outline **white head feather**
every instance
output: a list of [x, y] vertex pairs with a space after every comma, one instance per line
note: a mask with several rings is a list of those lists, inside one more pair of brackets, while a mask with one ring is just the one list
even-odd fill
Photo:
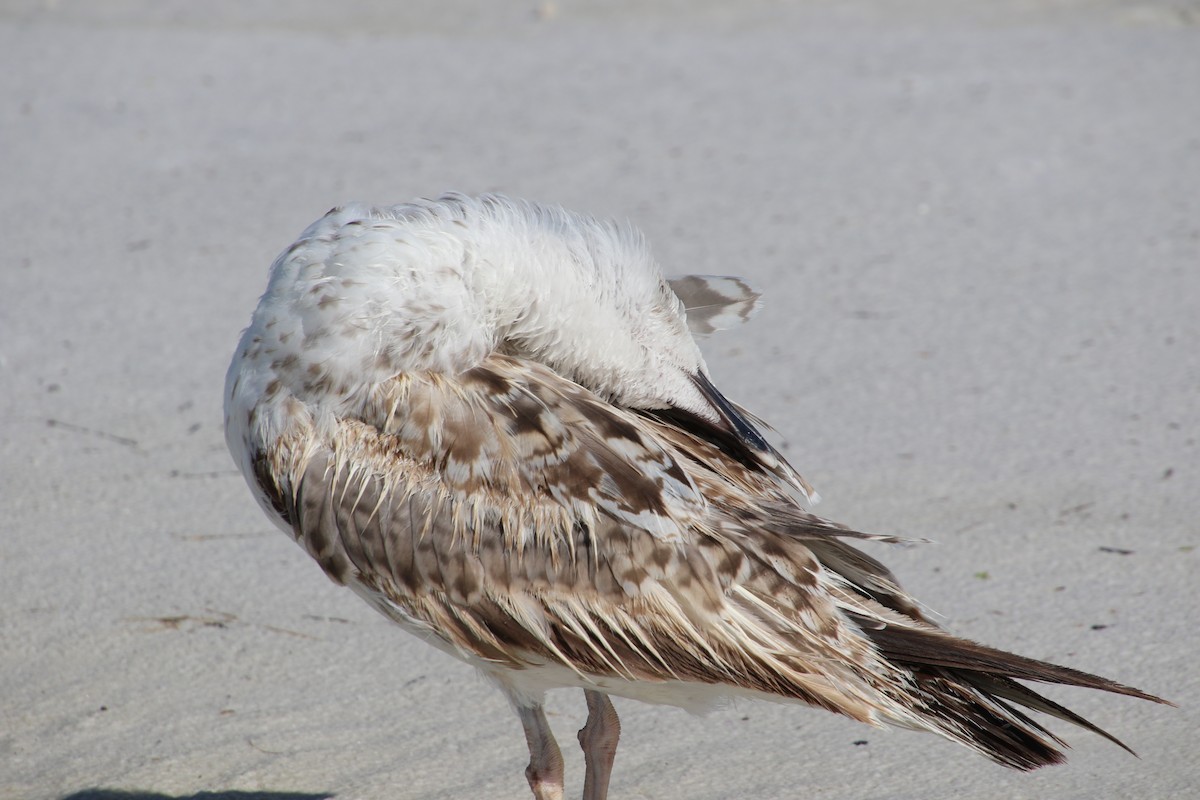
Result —
[[[294, 358], [291, 366], [323, 376], [320, 387], [341, 396], [319, 398], [348, 410], [363, 389], [402, 372], [433, 371], [456, 373], [475, 366], [494, 350], [537, 360], [612, 402], [636, 408], [678, 407], [711, 419], [717, 418], [690, 377], [708, 371], [688, 328], [683, 305], [669, 287], [641, 235], [632, 228], [550, 207], [488, 194], [477, 199], [451, 193], [439, 199], [383, 208], [355, 204], [335, 209], [309, 227], [273, 264], [269, 284], [241, 343], [242, 360], [257, 360], [265, 367]], [[264, 382], [274, 370], [259, 370]]]

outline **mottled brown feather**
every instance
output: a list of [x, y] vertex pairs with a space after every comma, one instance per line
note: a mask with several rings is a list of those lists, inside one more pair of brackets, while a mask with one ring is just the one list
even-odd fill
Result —
[[463, 375], [401, 375], [375, 388], [354, 414], [335, 420], [328, 433], [301, 419], [256, 461], [255, 473], [268, 500], [291, 522], [297, 539], [334, 580], [363, 588], [387, 614], [485, 668], [518, 670], [556, 663], [587, 681], [687, 682], [736, 686], [741, 690], [803, 701], [860, 719], [939, 731], [1013, 767], [1028, 768], [1060, 759], [1057, 740], [1004, 701], [1036, 708], [1096, 730], [1094, 726], [1013, 682], [1011, 678], [1083, 685], [1156, 700], [1150, 695], [1080, 672], [1025, 659], [951, 637], [930, 624], [888, 569], [842, 540], [870, 537], [804, 512], [794, 501], [795, 484], [784, 470], [751, 461], [697, 424], [678, 425], [670, 414], [639, 414], [612, 406], [543, 366], [496, 354]]

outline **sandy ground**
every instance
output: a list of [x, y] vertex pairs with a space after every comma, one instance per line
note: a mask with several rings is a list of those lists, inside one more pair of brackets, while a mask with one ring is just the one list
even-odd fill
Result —
[[[625, 728], [612, 794], [615, 798], [1176, 798], [1197, 791], [1200, 494], [1200, 13], [1193, 2], [835, 3], [712, 5], [616, 3], [415, 4], [63, 2], [0, 4], [0, 197], [5, 253], [0, 269], [0, 799], [526, 798], [524, 740], [503, 699], [467, 668], [406, 636], [336, 586], [262, 517], [227, 455], [221, 431], [222, 375], [276, 253], [330, 206], [350, 199], [396, 202], [449, 189], [496, 190], [637, 221], [669, 272], [746, 274], [766, 292], [766, 308], [751, 327], [710, 340], [705, 348], [719, 385], [777, 426], [790, 458], [824, 494], [823, 513], [866, 529], [932, 537], [937, 544], [878, 551], [957, 633], [1107, 675], [1175, 699], [1179, 710], [1077, 690], [1053, 693], [1139, 750], [1140, 760], [1087, 733], [1056, 726], [1075, 745], [1069, 765], [1021, 776], [927, 735], [872, 730], [810, 709], [749, 703], [706, 716], [619, 702]], [[582, 697], [564, 692], [552, 705], [574, 796], [583, 774], [571, 734], [584, 720]]]

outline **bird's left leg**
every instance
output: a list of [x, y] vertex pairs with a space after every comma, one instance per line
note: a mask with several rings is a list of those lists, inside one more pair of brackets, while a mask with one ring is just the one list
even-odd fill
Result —
[[523, 726], [531, 757], [525, 773], [536, 800], [563, 800], [564, 780], [564, 770], [562, 756], [545, 716], [543, 705], [539, 702], [531, 704], [515, 704]]
[[620, 721], [608, 695], [598, 691], [584, 690], [589, 712], [586, 724], [578, 733], [578, 738], [584, 753], [586, 767], [583, 800], [605, 800], [620, 733]]

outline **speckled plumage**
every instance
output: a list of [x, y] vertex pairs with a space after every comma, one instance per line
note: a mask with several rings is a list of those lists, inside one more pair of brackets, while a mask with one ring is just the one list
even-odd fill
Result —
[[1027, 769], [1060, 760], [1059, 740], [1013, 707], [1022, 705], [1099, 730], [1012, 679], [1078, 684], [1156, 700], [1134, 688], [956, 639], [930, 623], [884, 567], [847, 543], [865, 536], [806, 512], [807, 484], [758, 433], [753, 419], [714, 389], [693, 336], [745, 320], [758, 296], [737, 278], [663, 278], [640, 236], [626, 227], [498, 196], [450, 196], [391, 208], [339, 207], [314, 224], [274, 263], [268, 287], [231, 363], [226, 386], [227, 443], [261, 505], [327, 572], [408, 630], [483, 670], [513, 700], [531, 745], [530, 783], [537, 798], [562, 797], [561, 761], [540, 707], [546, 689], [585, 688], [591, 714], [581, 738], [588, 764], [585, 797], [604, 798], [619, 726], [607, 694], [698, 709], [734, 694], [806, 702], [873, 724], [888, 723], [940, 733], [1007, 765]]

